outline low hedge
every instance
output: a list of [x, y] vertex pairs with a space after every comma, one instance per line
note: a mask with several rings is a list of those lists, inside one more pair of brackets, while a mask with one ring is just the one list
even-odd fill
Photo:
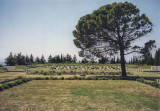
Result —
[[0, 91], [3, 91], [3, 87], [1, 85], [0, 87]]
[[67, 78], [61, 77], [60, 78], [54, 77], [50, 76], [52, 77], [35, 77], [34, 80], [131, 80], [129, 78], [119, 77], [114, 76], [110, 77], [78, 77], [76, 76]]
[[160, 84], [158, 82], [154, 81], [147, 81], [143, 78], [140, 78], [136, 79], [136, 81], [146, 84], [150, 85], [157, 88], [160, 88]]
[[58, 78], [56, 77], [50, 77], [50, 80], [58, 80]]
[[23, 79], [19, 79], [14, 81], [10, 83], [3, 83], [1, 87], [0, 85], [0, 91], [3, 91], [4, 89], [8, 89], [13, 87], [27, 82], [31, 80], [30, 78], [21, 78]]

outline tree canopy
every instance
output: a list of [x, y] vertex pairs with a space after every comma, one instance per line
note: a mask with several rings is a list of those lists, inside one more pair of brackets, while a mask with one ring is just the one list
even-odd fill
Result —
[[155, 61], [154, 65], [160, 66], [160, 48], [156, 51], [155, 56]]
[[156, 40], [150, 40], [143, 45], [145, 46], [141, 48], [140, 53], [142, 54], [141, 58], [142, 56], [142, 64], [149, 64], [147, 65], [151, 64], [149, 65], [154, 65], [154, 62], [151, 51], [154, 49], [152, 48], [156, 48], [155, 41]]
[[115, 3], [106, 5], [101, 7], [93, 12], [93, 13], [85, 15], [86, 16], [81, 17], [76, 26], [76, 28], [73, 32], [74, 38], [75, 36], [74, 43], [77, 47], [81, 49], [79, 53], [79, 55], [87, 58], [102, 57], [106, 57], [109, 55], [118, 54], [119, 52], [120, 56], [122, 73], [122, 76], [126, 76], [125, 61], [124, 55], [126, 55], [136, 51], [136, 50], [140, 48], [138, 46], [134, 46], [130, 43], [132, 42], [141, 37], [142, 37], [152, 31], [152, 23], [149, 19], [145, 14], [141, 14], [139, 9], [134, 5], [131, 3], [126, 2], [124, 3]]

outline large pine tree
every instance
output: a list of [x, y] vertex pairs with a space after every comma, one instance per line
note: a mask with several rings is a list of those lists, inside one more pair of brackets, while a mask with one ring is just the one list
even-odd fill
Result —
[[93, 13], [85, 15], [86, 16], [81, 17], [77, 24], [76, 28], [73, 32], [74, 38], [75, 36], [74, 43], [77, 47], [81, 49], [79, 53], [80, 56], [84, 56], [88, 58], [91, 58], [96, 56], [98, 57], [116, 54], [119, 53], [120, 57], [121, 63], [122, 76], [127, 76], [126, 72], [125, 61], [125, 55], [129, 54], [136, 51], [138, 47], [136, 46], [131, 45], [131, 43], [141, 37], [142, 37], [152, 31], [152, 24], [148, 17], [144, 14], [139, 12], [141, 11], [136, 7], [136, 6], [131, 3], [126, 2], [124, 3], [115, 3], [106, 5], [101, 7], [97, 10], [93, 11]]

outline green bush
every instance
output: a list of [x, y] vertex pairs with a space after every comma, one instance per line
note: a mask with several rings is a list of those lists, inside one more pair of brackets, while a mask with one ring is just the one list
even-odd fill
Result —
[[31, 80], [30, 78], [22, 78], [24, 79], [19, 79], [11, 83], [5, 83], [1, 85], [3, 86], [0, 86], [0, 91], [2, 91], [4, 89], [8, 89], [15, 86], [19, 85]]
[[31, 81], [32, 79], [31, 78], [27, 78], [27, 81]]
[[15, 85], [13, 83], [9, 83], [7, 84], [9, 87], [13, 87]]
[[112, 80], [117, 80], [117, 77], [113, 76], [112, 75]]
[[19, 85], [15, 82], [12, 84], [15, 86]]
[[102, 77], [102, 80], [106, 80], [106, 78], [104, 77]]
[[61, 77], [60, 80], [64, 80], [64, 77]]
[[36, 77], [35, 80], [42, 80], [42, 78], [40, 77]]
[[91, 77], [87, 77], [86, 80], [92, 80], [92, 78]]
[[49, 77], [45, 77], [45, 80], [49, 80]]
[[24, 82], [20, 79], [21, 80], [17, 80], [16, 83], [19, 85], [23, 83]]
[[3, 91], [3, 87], [1, 85], [0, 87], [0, 91]]
[[122, 77], [117, 77], [117, 80], [122, 80]]
[[78, 77], [78, 80], [82, 80], [82, 78], [80, 77]]
[[140, 78], [140, 82], [144, 83], [144, 78]]
[[9, 86], [6, 84], [2, 84], [3, 89], [9, 89]]
[[47, 72], [42, 73], [45, 75], [47, 75]]
[[144, 81], [144, 84], [148, 84], [148, 82], [146, 81]]
[[152, 85], [152, 82], [149, 82], [149, 85]]
[[74, 78], [72, 77], [70, 77], [65, 79], [69, 80], [74, 80]]
[[155, 81], [153, 82], [145, 81], [144, 78], [140, 78], [135, 80], [138, 81], [152, 86], [158, 88], [160, 88], [160, 84], [159, 83]]
[[23, 83], [26, 83], [28, 80], [24, 78], [23, 80], [22, 78]]
[[152, 86], [159, 88], [159, 86], [160, 86], [158, 82], [155, 81], [151, 83], [151, 87]]
[[58, 80], [58, 78], [56, 77], [52, 78], [49, 79], [51, 80]]
[[98, 80], [98, 77], [93, 77], [92, 80]]

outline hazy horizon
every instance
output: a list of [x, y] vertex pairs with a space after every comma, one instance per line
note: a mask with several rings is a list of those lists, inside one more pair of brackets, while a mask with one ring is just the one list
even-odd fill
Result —
[[[73, 40], [74, 38], [72, 32], [77, 24], [80, 17], [93, 12], [95, 10], [104, 5], [113, 3], [114, 2], [123, 2], [127, 1], [132, 3], [138, 7], [141, 13], [145, 13], [153, 23], [153, 31], [141, 39], [137, 40], [134, 44], [143, 45], [146, 41], [151, 40], [156, 40], [157, 48], [160, 48], [160, 39], [158, 38], [160, 29], [160, 22], [159, 24], [160, 16], [159, 12], [160, 8], [159, 6], [160, 4], [160, 0], [79, 0], [22, 0], [24, 1], [18, 0], [1, 0], [0, 3], [0, 53], [1, 51], [0, 58], [0, 64], [4, 63], [4, 59], [8, 56], [10, 52], [16, 53], [16, 54], [20, 52], [24, 55], [28, 55], [32, 54], [36, 57], [37, 56], [41, 57], [42, 53], [46, 59], [50, 55], [65, 54], [70, 53], [73, 57], [74, 53], [79, 59], [78, 54], [78, 48], [74, 45]], [[133, 55], [125, 57], [129, 58]]]

